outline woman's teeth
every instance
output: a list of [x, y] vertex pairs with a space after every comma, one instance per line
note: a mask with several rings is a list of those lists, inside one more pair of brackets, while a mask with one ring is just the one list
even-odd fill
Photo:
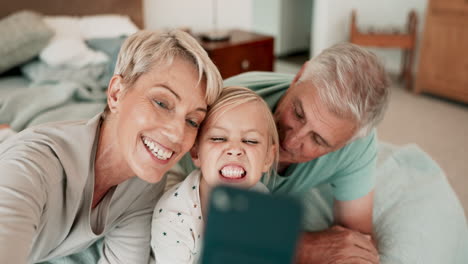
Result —
[[142, 138], [143, 142], [145, 145], [152, 153], [155, 157], [161, 160], [166, 160], [170, 158], [172, 156], [173, 152], [165, 149], [160, 146], [147, 138]]
[[223, 167], [220, 171], [222, 175], [223, 176], [229, 178], [240, 178], [244, 176], [245, 176], [246, 171], [242, 168], [237, 166], [225, 166], [227, 167]]

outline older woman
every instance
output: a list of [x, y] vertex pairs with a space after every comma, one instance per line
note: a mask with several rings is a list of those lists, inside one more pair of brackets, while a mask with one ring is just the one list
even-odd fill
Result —
[[149, 258], [150, 225], [153, 208], [162, 191], [164, 173], [176, 163], [193, 145], [199, 125], [204, 119], [207, 108], [219, 95], [221, 84], [220, 74], [198, 43], [188, 34], [178, 31], [163, 34], [141, 31], [128, 38], [121, 49], [115, 71], [108, 88], [108, 106], [105, 112], [88, 121], [64, 122], [33, 127], [14, 136], [0, 146], [0, 263], [26, 263], [43, 261], [81, 251], [99, 239], [104, 237], [100, 261], [107, 263], [147, 263]]

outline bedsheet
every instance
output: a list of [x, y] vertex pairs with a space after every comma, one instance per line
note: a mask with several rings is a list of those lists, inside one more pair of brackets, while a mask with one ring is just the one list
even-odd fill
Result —
[[[382, 264], [468, 264], [468, 230], [463, 208], [440, 167], [425, 153], [417, 145], [410, 145], [399, 147], [380, 142], [379, 146], [374, 209], [374, 231], [377, 239]], [[322, 186], [309, 192], [303, 200], [306, 210], [305, 229], [312, 231], [324, 229], [332, 224], [332, 197], [328, 186]]]

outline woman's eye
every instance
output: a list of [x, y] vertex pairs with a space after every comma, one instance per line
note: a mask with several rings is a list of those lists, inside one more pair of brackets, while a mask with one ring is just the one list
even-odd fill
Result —
[[226, 141], [226, 139], [222, 137], [212, 137], [209, 139], [213, 142], [222, 142]]
[[243, 140], [244, 143], [251, 145], [255, 145], [259, 143], [257, 140]]
[[188, 119], [186, 120], [189, 125], [195, 128], [199, 128], [199, 124], [195, 121]]
[[167, 109], [168, 109], [168, 107], [164, 102], [156, 100], [154, 100], [155, 103], [162, 108]]

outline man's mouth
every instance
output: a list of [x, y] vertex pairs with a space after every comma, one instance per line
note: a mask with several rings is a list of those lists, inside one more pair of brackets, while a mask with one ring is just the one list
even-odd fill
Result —
[[145, 146], [153, 156], [160, 160], [165, 161], [171, 158], [174, 153], [175, 152], [162, 146], [148, 137], [142, 136], [142, 141]]
[[240, 179], [245, 177], [247, 173], [245, 169], [242, 167], [238, 165], [226, 165], [219, 170], [220, 175], [225, 178], [232, 179]]

